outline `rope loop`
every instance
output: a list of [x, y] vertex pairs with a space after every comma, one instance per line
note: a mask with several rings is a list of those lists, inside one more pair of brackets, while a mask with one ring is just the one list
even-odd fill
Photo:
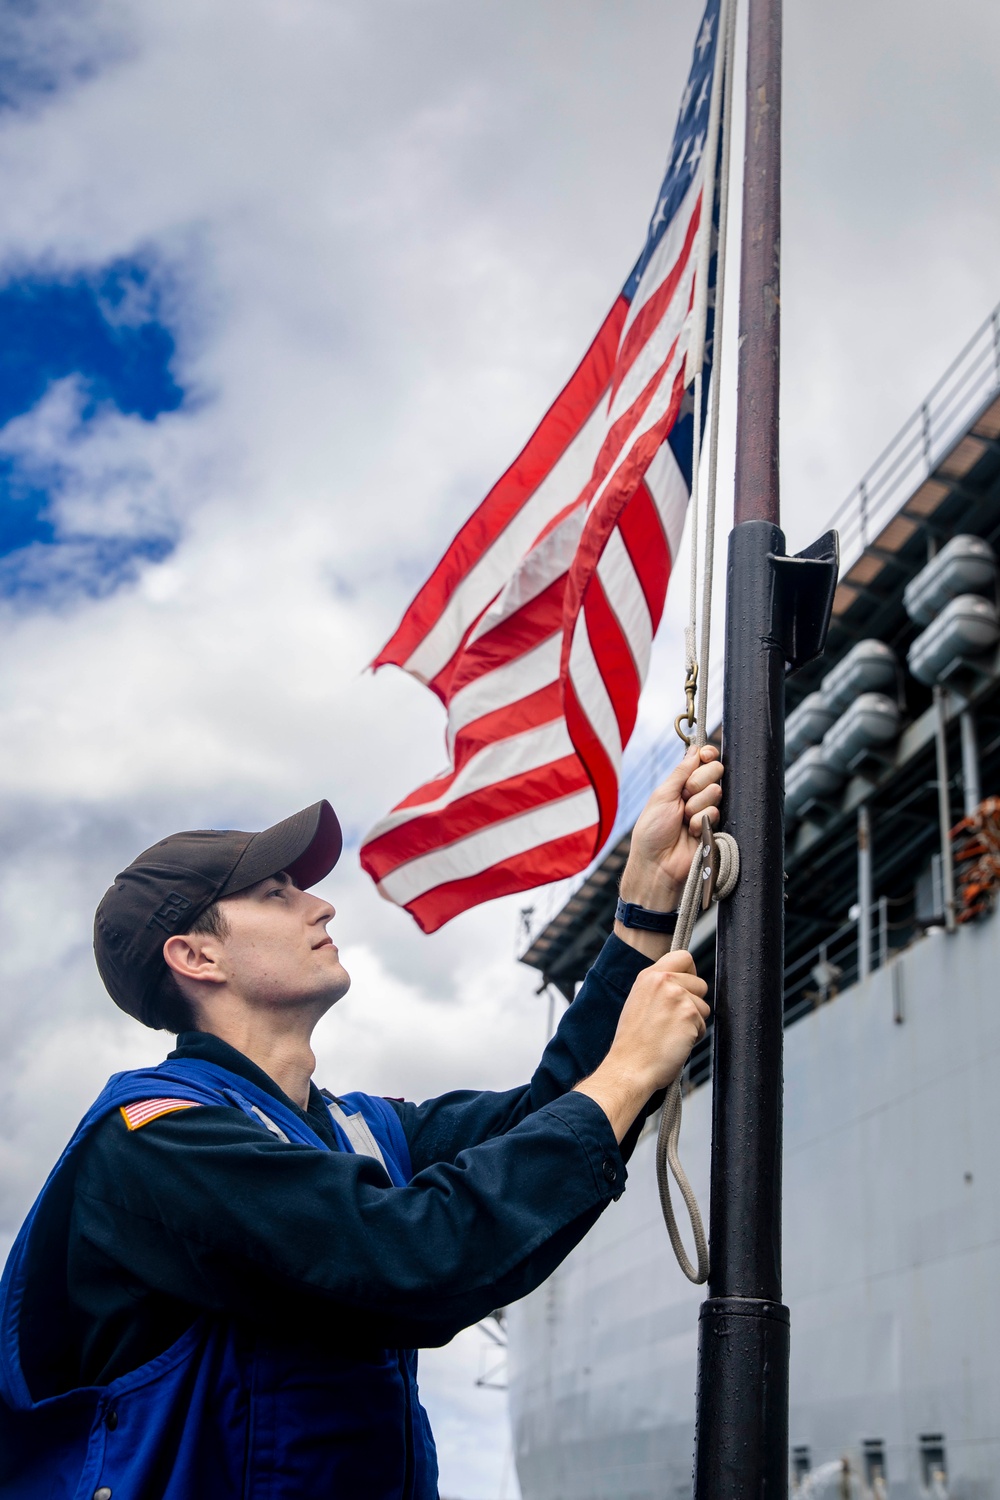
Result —
[[739, 848], [735, 838], [730, 834], [723, 832], [715, 835], [719, 856], [719, 869], [714, 897], [715, 901], [725, 900], [731, 895], [737, 884], [740, 872], [740, 861]]

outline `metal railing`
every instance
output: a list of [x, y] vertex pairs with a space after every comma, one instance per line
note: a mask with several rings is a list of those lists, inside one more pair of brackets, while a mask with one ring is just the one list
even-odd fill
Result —
[[848, 569], [928, 476], [1000, 384], [1000, 305], [996, 306], [962, 350], [832, 516], [829, 525], [839, 530], [843, 568]]
[[[995, 391], [1000, 391], [1000, 303], [991, 312], [921, 403], [834, 513], [827, 526], [840, 532], [842, 571], [847, 571], [920, 485]], [[683, 749], [672, 732], [647, 748], [624, 775], [620, 786], [619, 809], [611, 835], [595, 861], [580, 874], [539, 893], [534, 905], [523, 908], [519, 950], [522, 954], [634, 822], [650, 792], [679, 760]], [[721, 681], [721, 667], [712, 666], [717, 686]]]
[[[834, 998], [843, 990], [856, 983], [859, 977], [859, 922], [856, 913], [830, 936], [786, 966], [784, 980], [784, 1016], [786, 1025], [818, 1006]], [[912, 943], [923, 932], [923, 925], [916, 920], [913, 897], [891, 898], [882, 895], [870, 908], [872, 948], [869, 957], [870, 972], [887, 965], [894, 956]]]

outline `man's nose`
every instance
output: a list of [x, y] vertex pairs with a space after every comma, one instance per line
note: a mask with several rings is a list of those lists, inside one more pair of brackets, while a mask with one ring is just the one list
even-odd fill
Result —
[[332, 919], [336, 915], [336, 911], [332, 904], [317, 897], [310, 897], [311, 901], [315, 903], [315, 909], [310, 917], [310, 922], [314, 924], [324, 924]]

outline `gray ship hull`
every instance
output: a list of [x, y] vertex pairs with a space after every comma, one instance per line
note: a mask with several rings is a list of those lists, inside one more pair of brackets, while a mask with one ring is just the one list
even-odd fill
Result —
[[[885, 1494], [897, 1500], [947, 1493], [959, 1500], [1000, 1500], [1000, 920], [990, 918], [950, 936], [931, 932], [885, 967], [789, 1027], [785, 1035], [786, 1110], [784, 1159], [785, 1295], [792, 1317], [790, 1446], [810, 1473], [803, 1486], [837, 1495]], [[509, 1310], [510, 1399], [517, 1467], [524, 1500], [671, 1500], [691, 1494], [697, 1315], [703, 1292], [687, 1284], [675, 1266], [659, 1213], [650, 1133], [633, 1154], [627, 1191], [543, 1288]], [[712, 1089], [706, 1083], [686, 1100], [681, 1154], [700, 1200], [707, 1209]], [[835, 1467], [847, 1455], [850, 1476]]]

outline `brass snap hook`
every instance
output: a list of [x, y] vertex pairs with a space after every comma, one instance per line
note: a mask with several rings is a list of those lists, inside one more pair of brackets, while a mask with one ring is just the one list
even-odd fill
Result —
[[686, 710], [677, 716], [674, 722], [675, 731], [686, 747], [690, 747], [692, 741], [690, 733], [685, 733], [680, 726], [685, 721], [689, 731], [693, 731], [696, 725], [695, 708], [695, 700], [697, 688], [698, 666], [696, 662], [688, 668], [684, 688], [686, 699]]

